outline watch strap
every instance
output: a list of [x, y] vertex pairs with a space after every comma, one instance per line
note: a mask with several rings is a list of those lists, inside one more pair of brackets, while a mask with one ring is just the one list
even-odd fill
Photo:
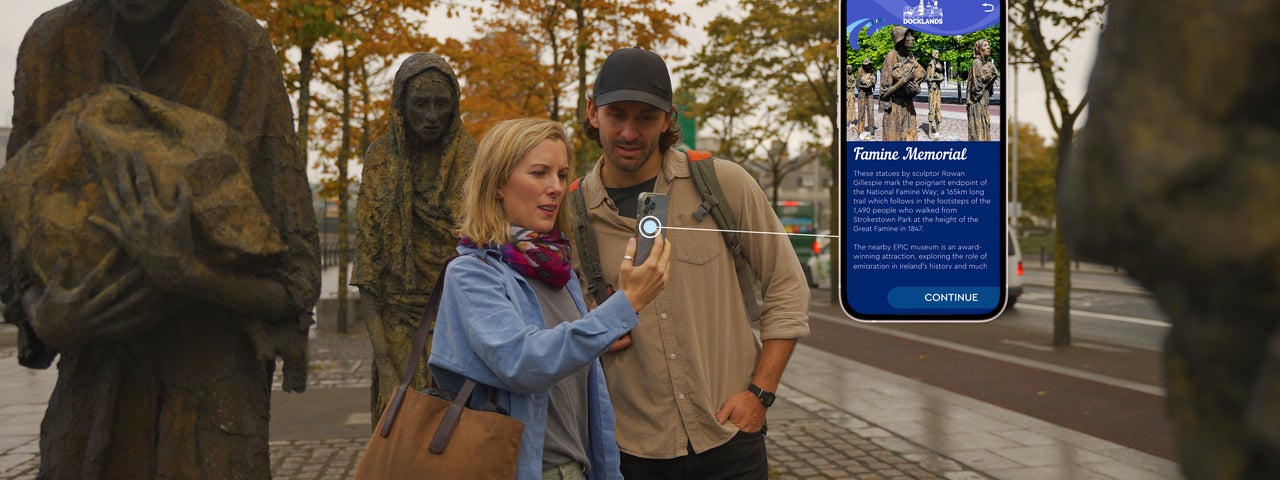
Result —
[[766, 391], [752, 383], [748, 385], [748, 391], [754, 395], [763, 403], [765, 407], [771, 407], [777, 397], [774, 392]]

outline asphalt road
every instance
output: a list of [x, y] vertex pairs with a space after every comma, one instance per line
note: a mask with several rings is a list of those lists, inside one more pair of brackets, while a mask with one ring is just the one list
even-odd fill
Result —
[[[1169, 327], [1167, 317], [1151, 297], [1133, 294], [1096, 291], [1075, 290], [1071, 292], [1070, 307], [1070, 325], [1073, 339], [1095, 342], [1112, 343], [1123, 347], [1160, 350]], [[996, 321], [1038, 332], [1052, 332], [1053, 292], [1051, 287], [1027, 285], [1015, 309], [1007, 311]]]
[[1059, 348], [1052, 345], [1052, 288], [1041, 284], [1051, 278], [1051, 272], [1029, 271], [1025, 293], [1016, 306], [992, 322], [977, 324], [862, 324], [849, 319], [826, 302], [828, 291], [814, 290], [815, 307], [811, 310], [814, 334], [803, 343], [872, 366], [917, 379], [926, 383], [1168, 459], [1174, 459], [1172, 427], [1165, 414], [1160, 347], [1168, 329], [1166, 318], [1148, 294], [1124, 276], [1111, 273], [1073, 274], [1074, 283], [1085, 286], [1072, 291], [1071, 316], [1072, 346]]

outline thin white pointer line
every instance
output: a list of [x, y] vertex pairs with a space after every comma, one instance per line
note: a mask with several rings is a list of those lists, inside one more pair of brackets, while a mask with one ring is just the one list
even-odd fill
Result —
[[823, 237], [832, 238], [839, 238], [839, 235], [805, 234], [796, 233], [776, 232], [753, 231], [735, 230], [711, 229], [684, 227], [676, 227], [662, 226], [661, 229], [698, 231], [723, 232], [758, 234], [780, 235], [795, 236]]

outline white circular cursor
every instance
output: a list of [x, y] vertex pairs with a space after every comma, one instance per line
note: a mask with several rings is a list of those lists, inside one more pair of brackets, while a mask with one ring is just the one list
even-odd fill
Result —
[[641, 219], [639, 223], [639, 232], [643, 237], [652, 239], [656, 237], [662, 228], [662, 223], [656, 216], [646, 216]]

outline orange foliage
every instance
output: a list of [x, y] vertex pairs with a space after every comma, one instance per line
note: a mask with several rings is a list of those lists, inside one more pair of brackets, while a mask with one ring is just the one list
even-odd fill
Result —
[[[263, 23], [277, 49], [291, 95], [298, 96], [304, 83], [311, 87], [305, 108], [313, 134], [308, 136], [308, 149], [319, 154], [310, 158], [328, 178], [345, 168], [338, 168], [337, 162], [349, 159], [359, 159], [370, 141], [386, 130], [385, 116], [390, 100], [390, 84], [398, 60], [410, 53], [430, 50], [440, 44], [425, 34], [425, 20], [434, 0], [231, 0], [238, 6]], [[303, 49], [309, 49], [314, 55], [309, 78], [303, 78], [303, 68], [295, 61]], [[341, 188], [347, 179], [339, 177], [331, 188]]]
[[[277, 48], [291, 95], [312, 91], [306, 100], [308, 149], [319, 154], [312, 158], [328, 177], [336, 174], [339, 159], [359, 158], [371, 140], [386, 132], [385, 115], [389, 106], [391, 79], [400, 59], [409, 53], [434, 50], [450, 59], [462, 85], [461, 114], [468, 131], [477, 136], [498, 120], [528, 116], [566, 120], [568, 124], [581, 117], [589, 87], [587, 81], [610, 51], [629, 45], [654, 49], [672, 64], [678, 59], [661, 48], [671, 45], [684, 46], [687, 41], [677, 36], [675, 28], [689, 23], [687, 14], [674, 12], [668, 3], [658, 0], [493, 0], [471, 2], [468, 6], [449, 2], [449, 16], [468, 12], [483, 29], [479, 38], [468, 40], [430, 38], [424, 24], [433, 0], [230, 0], [263, 22]], [[298, 58], [305, 48], [314, 53], [310, 77], [306, 79]], [[574, 151], [582, 151], [584, 139], [578, 135]]]
[[490, 33], [486, 38], [469, 40], [465, 43], [454, 40], [447, 41], [440, 52], [451, 60], [452, 65], [462, 81], [462, 97], [460, 109], [466, 130], [477, 138], [497, 121], [522, 117], [550, 118], [549, 102], [556, 80], [549, 71], [538, 67], [537, 52], [513, 31]]

